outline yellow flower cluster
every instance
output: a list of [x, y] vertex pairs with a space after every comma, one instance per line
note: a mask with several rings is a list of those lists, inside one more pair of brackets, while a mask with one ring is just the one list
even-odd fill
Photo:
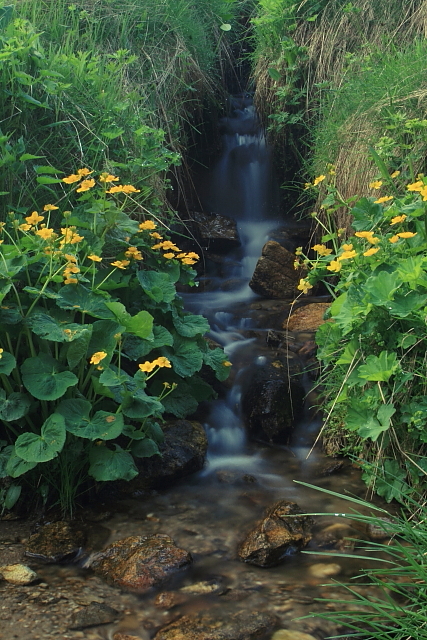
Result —
[[369, 188], [374, 189], [380, 189], [380, 188], [383, 184], [384, 183], [380, 180], [376, 180], [370, 183], [369, 184]]
[[418, 233], [408, 232], [401, 232], [389, 238], [389, 242], [393, 244], [397, 242], [401, 238], [406, 239], [414, 237]]
[[316, 251], [320, 256], [326, 256], [331, 254], [332, 253], [332, 249], [326, 247], [325, 245], [321, 244], [317, 244], [312, 247], [312, 250]]
[[[182, 264], [189, 265], [193, 265], [199, 258], [198, 254], [194, 252], [190, 252], [186, 253], [182, 252], [175, 244], [168, 240], [167, 241], [163, 241], [156, 244], [151, 247], [153, 250], [157, 250], [161, 249], [167, 252], [163, 254], [163, 258], [170, 259], [176, 258], [181, 260]], [[149, 234], [153, 236], [155, 234]]]
[[115, 267], [124, 270], [130, 263], [130, 261], [129, 260], [125, 260], [119, 261], [121, 260], [117, 260], [109, 264]]
[[404, 222], [404, 220], [408, 217], [404, 214], [401, 214], [403, 215], [393, 217], [391, 220], [390, 225], [398, 224], [399, 223]]
[[300, 279], [300, 281], [297, 287], [297, 289], [301, 291], [305, 294], [307, 294], [310, 289], [314, 287], [305, 279]]
[[393, 200], [393, 196], [383, 196], [374, 201], [374, 203], [382, 204], [387, 202]]
[[361, 232], [356, 232], [354, 235], [359, 238], [363, 238], [367, 240], [370, 244], [375, 245], [379, 243], [381, 239], [375, 236], [373, 231], [359, 231]]
[[143, 258], [142, 254], [141, 253], [137, 248], [138, 247], [130, 246], [125, 252], [125, 256], [128, 258], [136, 260], [142, 260]]
[[76, 226], [69, 226], [71, 227], [61, 228], [62, 237], [59, 244], [61, 248], [68, 244], [76, 244], [84, 240], [84, 237], [79, 235], [76, 231]]
[[165, 357], [160, 357], [151, 362], [147, 361], [143, 364], [139, 364], [139, 369], [143, 372], [149, 373], [157, 367], [162, 368], [172, 368], [170, 361]]
[[427, 186], [422, 179], [418, 179], [416, 182], [411, 184], [407, 185], [407, 190], [420, 193], [423, 199], [423, 201], [427, 201]]
[[62, 274], [64, 279], [64, 285], [71, 284], [78, 284], [78, 279], [74, 275], [80, 273], [80, 269], [77, 265], [77, 258], [70, 254], [66, 254], [63, 256], [67, 259], [67, 263], [65, 266]]
[[[86, 179], [86, 176], [90, 175], [93, 172], [86, 168], [83, 168], [78, 170], [76, 174], [72, 174], [62, 179], [63, 182], [67, 184], [72, 184], [80, 182], [79, 186], [77, 187], [76, 192], [86, 192], [95, 186], [96, 182], [94, 178]], [[105, 192], [111, 194], [120, 193], [128, 194], [133, 193], [137, 193], [141, 192], [132, 185], [115, 185]], [[99, 177], [99, 182], [105, 185], [119, 180], [120, 178], [106, 172], [102, 172]]]

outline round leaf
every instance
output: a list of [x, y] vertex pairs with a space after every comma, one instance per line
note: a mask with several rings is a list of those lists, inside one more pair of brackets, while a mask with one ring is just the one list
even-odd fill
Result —
[[116, 414], [103, 411], [99, 411], [91, 418], [86, 415], [81, 416], [79, 424], [73, 423], [67, 420], [67, 431], [68, 431], [79, 437], [91, 440], [111, 440], [117, 438], [122, 432], [124, 424], [122, 414]]
[[20, 435], [15, 442], [15, 451], [17, 455], [27, 462], [45, 462], [50, 460], [57, 456], [58, 452], [62, 450], [66, 436], [65, 422], [63, 416], [57, 413], [53, 413], [45, 422], [42, 427], [40, 435], [32, 433], [25, 433]]
[[14, 356], [9, 352], [3, 351], [0, 355], [0, 372], [8, 376], [16, 366], [16, 360]]
[[146, 438], [142, 440], [135, 441], [132, 446], [132, 454], [135, 456], [140, 458], [151, 457], [156, 454], [160, 455], [160, 453], [157, 444], [151, 438]]
[[121, 479], [129, 481], [139, 474], [131, 454], [125, 451], [117, 445], [114, 451], [109, 449], [105, 446], [94, 446], [90, 453], [90, 467], [88, 472], [95, 480], [102, 481], [113, 481]]
[[6, 473], [8, 477], [16, 478], [33, 469], [37, 464], [36, 462], [28, 462], [24, 460], [16, 454], [15, 448], [13, 447], [10, 456], [6, 465]]
[[68, 388], [77, 384], [78, 378], [72, 373], [68, 371], [64, 371], [64, 367], [56, 360], [47, 354], [40, 354], [39, 356], [30, 358], [24, 361], [21, 370], [23, 383], [27, 390], [36, 398], [40, 400], [55, 400], [63, 396]]
[[16, 392], [11, 394], [6, 398], [3, 390], [0, 390], [0, 418], [6, 421], [10, 421], [17, 420], [26, 415], [31, 405], [31, 398], [25, 394]]

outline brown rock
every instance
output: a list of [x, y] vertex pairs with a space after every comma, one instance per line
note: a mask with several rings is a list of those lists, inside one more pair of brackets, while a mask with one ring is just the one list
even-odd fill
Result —
[[282, 328], [291, 331], [315, 331], [319, 326], [325, 322], [324, 315], [326, 311], [330, 306], [330, 303], [311, 303], [297, 308], [293, 310], [289, 318], [284, 321]]
[[313, 523], [312, 518], [304, 515], [296, 503], [283, 500], [276, 503], [267, 511], [265, 518], [252, 529], [238, 548], [238, 555], [241, 560], [258, 566], [269, 567], [277, 565], [288, 555], [305, 547], [312, 538], [310, 529]]
[[120, 633], [115, 633], [113, 637], [113, 640], [142, 640], [141, 636], [129, 635], [125, 633], [122, 633], [118, 632]]
[[192, 560], [190, 553], [177, 547], [174, 542], [169, 536], [161, 534], [154, 535], [129, 537], [118, 541], [112, 544], [92, 560], [91, 565], [95, 572], [108, 581], [125, 589], [142, 593], [155, 586], [159, 586], [172, 574], [178, 570], [190, 564]]
[[197, 226], [196, 236], [197, 234], [201, 242], [204, 246], [213, 251], [221, 252], [228, 251], [240, 245], [240, 241], [237, 229], [236, 221], [221, 215], [211, 213], [210, 214], [199, 212], [192, 212], [191, 217], [193, 221]]
[[76, 612], [73, 616], [72, 621], [69, 627], [71, 629], [78, 629], [101, 625], [104, 624], [110, 624], [119, 617], [119, 612], [113, 608], [101, 603], [91, 602], [89, 605]]
[[255, 613], [239, 612], [224, 619], [207, 615], [202, 615], [194, 617], [184, 616], [159, 630], [153, 640], [257, 640], [262, 638], [277, 625], [277, 617], [267, 613]]
[[60, 521], [46, 524], [36, 533], [29, 538], [25, 552], [26, 556], [36, 557], [45, 561], [53, 563], [66, 559], [70, 559], [74, 556], [77, 555], [86, 542], [86, 534], [77, 524], [64, 521]]
[[167, 610], [171, 609], [175, 607], [184, 603], [188, 599], [185, 595], [181, 593], [170, 591], [164, 591], [157, 595], [154, 603], [156, 607]]
[[283, 247], [277, 242], [269, 240], [264, 246], [262, 250], [262, 255], [258, 261], [256, 267], [249, 285], [254, 292], [266, 298], [275, 298], [279, 299], [288, 298], [294, 298], [296, 293], [296, 287], [301, 276], [300, 272], [294, 268], [295, 255]]

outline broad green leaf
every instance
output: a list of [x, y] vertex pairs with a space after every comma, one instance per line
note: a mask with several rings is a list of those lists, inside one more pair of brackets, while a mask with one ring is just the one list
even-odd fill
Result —
[[94, 353], [100, 351], [105, 351], [110, 354], [112, 354], [122, 333], [125, 331], [125, 327], [112, 320], [97, 320], [92, 325], [93, 329], [91, 338], [88, 349], [88, 354], [92, 355]]
[[386, 351], [382, 351], [378, 357], [373, 355], [367, 357], [365, 364], [359, 366], [357, 370], [359, 378], [371, 381], [388, 381], [391, 376], [398, 370], [399, 364], [397, 361], [397, 357], [395, 352], [389, 353]]
[[77, 284], [75, 285], [65, 285], [60, 289], [59, 296], [56, 300], [56, 304], [63, 309], [68, 309], [81, 312], [97, 318], [114, 318], [113, 313], [105, 306], [105, 299], [102, 295], [98, 295], [81, 285]]
[[5, 282], [3, 279], [3, 283], [0, 286], [0, 304], [4, 299], [9, 292], [12, 287], [12, 283], [10, 282]]
[[149, 271], [139, 270], [137, 276], [142, 288], [147, 295], [156, 302], [164, 302], [169, 303], [175, 298], [176, 292], [174, 284], [171, 281], [167, 273], [161, 273], [153, 271]]
[[16, 256], [18, 257], [6, 258], [0, 261], [0, 276], [7, 278], [11, 278], [15, 276], [26, 266], [27, 262], [25, 256]]
[[341, 356], [336, 362], [336, 364], [352, 364], [355, 358], [355, 356], [358, 350], [358, 343], [356, 339], [352, 339], [346, 346]]
[[364, 285], [363, 290], [367, 295], [368, 301], [378, 306], [388, 306], [388, 303], [392, 300], [395, 293], [401, 284], [398, 276], [395, 272], [389, 273], [384, 270], [376, 274], [369, 277]]
[[33, 287], [28, 286], [23, 288], [23, 290], [32, 295], [39, 297], [51, 299], [58, 299], [60, 296], [60, 294], [47, 287], [44, 290], [40, 288], [40, 289]]
[[126, 327], [126, 331], [131, 334], [135, 335], [140, 338], [145, 339], [149, 337], [152, 332], [153, 320], [153, 316], [146, 311], [142, 310], [134, 316], [128, 313], [125, 306], [119, 302], [106, 302], [105, 304], [107, 308], [111, 310], [116, 317], [118, 322], [122, 325]]
[[372, 410], [364, 403], [355, 398], [353, 398], [347, 412], [346, 421], [346, 427], [353, 431], [357, 431], [366, 424], [370, 421], [373, 416]]
[[192, 396], [190, 387], [185, 383], [179, 383], [177, 387], [172, 392], [162, 399], [162, 403], [166, 412], [174, 415], [179, 418], [184, 418], [197, 410], [199, 402]]
[[53, 413], [43, 424], [40, 435], [33, 433], [26, 433], [19, 435], [15, 443], [15, 451], [17, 455], [27, 462], [34, 463], [45, 462], [51, 460], [57, 456], [64, 446], [66, 435], [65, 422], [63, 416], [57, 413]]
[[74, 428], [79, 426], [84, 418], [88, 419], [92, 406], [90, 402], [81, 398], [76, 398], [72, 399], [67, 399], [60, 402], [55, 411], [64, 417], [65, 422], [65, 426], [67, 430]]
[[136, 360], [145, 356], [155, 349], [160, 347], [173, 345], [173, 335], [166, 329], [159, 325], [153, 325], [153, 339], [142, 339], [132, 335], [126, 335], [122, 348], [123, 352], [132, 360]]
[[223, 31], [227, 32], [231, 30], [231, 24], [227, 23], [224, 23], [220, 25], [220, 29]]
[[427, 296], [412, 292], [405, 295], [395, 295], [393, 300], [386, 304], [386, 308], [390, 311], [390, 315], [402, 318], [406, 317], [417, 311], [427, 304]]
[[7, 398], [4, 390], [0, 389], [0, 418], [8, 422], [20, 419], [22, 417], [27, 414], [31, 404], [31, 399], [28, 395], [18, 392], [12, 392]]
[[142, 440], [138, 440], [133, 443], [131, 449], [133, 456], [141, 458], [150, 457], [154, 455], [160, 455], [160, 451], [155, 441], [149, 438], [146, 438]]
[[384, 214], [382, 204], [377, 204], [366, 198], [361, 198], [351, 210], [351, 215], [353, 216], [352, 227], [357, 231], [370, 231], [377, 223], [382, 222]]
[[101, 374], [99, 379], [100, 383], [108, 387], [113, 387], [120, 386], [125, 383], [133, 379], [129, 375], [122, 371], [120, 373], [109, 368], [104, 370]]
[[14, 6], [12, 5], [7, 5], [0, 8], [0, 29], [5, 30], [11, 21], [13, 17], [14, 10]]
[[179, 336], [174, 337], [174, 345], [173, 349], [169, 347], [165, 347], [161, 349], [162, 355], [166, 357], [171, 361], [174, 370], [180, 377], [188, 377], [199, 371], [203, 363], [203, 355], [200, 349], [194, 340]]
[[7, 307], [0, 308], [0, 323], [4, 324], [13, 325], [19, 324], [23, 319], [23, 317], [18, 307], [14, 306], [13, 304], [9, 303]]
[[281, 75], [279, 71], [277, 69], [273, 68], [268, 68], [268, 73], [271, 78], [275, 81], [280, 81], [281, 79]]
[[58, 184], [62, 182], [62, 180], [61, 179], [50, 177], [52, 176], [41, 175], [36, 178], [37, 183], [42, 184]]
[[386, 500], [386, 502], [391, 502], [394, 498], [402, 503], [404, 495], [407, 495], [410, 490], [405, 480], [407, 472], [400, 468], [399, 463], [395, 460], [386, 460], [384, 463], [384, 478], [378, 475], [376, 479], [376, 492]]
[[331, 305], [330, 308], [331, 317], [335, 317], [336, 316], [340, 313], [342, 306], [346, 303], [347, 299], [347, 293], [345, 292], [336, 298]]
[[149, 438], [153, 439], [158, 445], [164, 442], [164, 433], [160, 425], [156, 422], [152, 422], [145, 426], [146, 434]]
[[203, 359], [204, 363], [211, 367], [214, 371], [217, 379], [221, 381], [225, 381], [229, 376], [231, 367], [223, 363], [228, 362], [227, 358], [223, 350], [219, 348], [211, 349], [208, 348], [203, 355]]
[[57, 408], [57, 412], [61, 414], [64, 418], [67, 431], [79, 437], [91, 440], [109, 440], [117, 438], [122, 432], [124, 424], [122, 415], [114, 413], [102, 411], [97, 412], [90, 418], [91, 404], [83, 399], [75, 399], [62, 401]]
[[24, 460], [16, 454], [15, 447], [13, 447], [11, 451], [10, 456], [6, 465], [6, 474], [12, 478], [16, 478], [31, 470], [37, 466], [37, 462], [28, 462]]
[[397, 412], [393, 404], [382, 404], [377, 413], [377, 417], [380, 422], [384, 427], [389, 428], [390, 424], [391, 417]]
[[0, 374], [2, 373], [8, 376], [16, 366], [16, 360], [14, 356], [10, 353], [4, 350], [0, 355]]
[[132, 394], [127, 394], [124, 398], [122, 406], [122, 410], [124, 415], [132, 419], [142, 419], [152, 415], [161, 414], [164, 409], [162, 404], [155, 398], [146, 394], [143, 390], [139, 389]]
[[40, 400], [55, 400], [63, 396], [68, 388], [77, 384], [78, 380], [77, 376], [65, 369], [57, 360], [46, 354], [40, 354], [39, 356], [26, 359], [21, 367], [22, 378], [25, 388], [36, 398]]
[[64, 323], [49, 315], [39, 312], [37, 312], [26, 318], [25, 323], [31, 328], [32, 332], [44, 339], [50, 340], [54, 342], [71, 342], [81, 337], [87, 330], [86, 326], [75, 323]]
[[419, 255], [415, 256], [411, 256], [407, 258], [400, 261], [397, 268], [397, 272], [402, 281], [410, 283], [411, 286], [415, 286], [419, 278], [423, 277], [424, 271], [424, 255]]
[[172, 316], [173, 323], [177, 332], [182, 336], [191, 338], [199, 335], [203, 335], [210, 330], [209, 322], [202, 315], [185, 314], [181, 316], [173, 309]]
[[71, 370], [80, 363], [82, 359], [88, 357], [88, 348], [92, 337], [93, 325], [85, 325], [78, 338], [74, 340], [68, 347], [66, 355], [68, 365]]
[[59, 170], [52, 166], [48, 165], [43, 165], [45, 166], [37, 166], [36, 165], [35, 170], [37, 174], [60, 174], [64, 173], [63, 171]]
[[22, 486], [13, 484], [11, 484], [8, 489], [4, 498], [3, 503], [4, 507], [8, 510], [12, 509], [18, 500], [21, 494]]
[[123, 450], [117, 445], [115, 445], [115, 450], [108, 449], [106, 446], [94, 446], [91, 450], [89, 459], [90, 459], [89, 475], [99, 481], [131, 480], [139, 474], [133, 458], [131, 454]]
[[142, 440], [146, 438], [147, 434], [143, 431], [139, 429], [136, 429], [133, 425], [127, 424], [125, 424], [123, 429], [122, 434], [123, 435], [133, 440]]

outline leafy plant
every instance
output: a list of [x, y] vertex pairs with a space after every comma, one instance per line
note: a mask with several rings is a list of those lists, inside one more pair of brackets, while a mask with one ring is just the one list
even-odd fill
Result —
[[211, 397], [213, 389], [198, 376], [203, 365], [211, 367], [219, 380], [227, 378], [230, 364], [220, 348], [211, 349], [203, 336], [209, 328], [206, 319], [184, 311], [182, 301], [176, 292], [176, 283], [194, 285], [196, 254], [182, 252], [152, 218], [131, 219], [125, 211], [128, 202], [140, 192], [133, 185], [120, 184], [117, 176], [104, 172], [98, 175], [84, 168], [62, 179], [63, 184], [71, 185], [76, 202], [72, 210], [60, 211], [59, 206], [46, 203], [41, 214], [13, 212], [0, 225], [0, 418], [6, 446], [2, 449], [0, 476], [32, 478], [45, 489], [48, 484], [51, 500], [59, 496], [63, 510], [70, 510], [87, 476], [99, 481], [130, 480], [139, 473], [134, 459], [159, 454], [158, 446], [163, 437], [160, 424], [165, 413], [183, 417], [195, 411], [199, 401]]

